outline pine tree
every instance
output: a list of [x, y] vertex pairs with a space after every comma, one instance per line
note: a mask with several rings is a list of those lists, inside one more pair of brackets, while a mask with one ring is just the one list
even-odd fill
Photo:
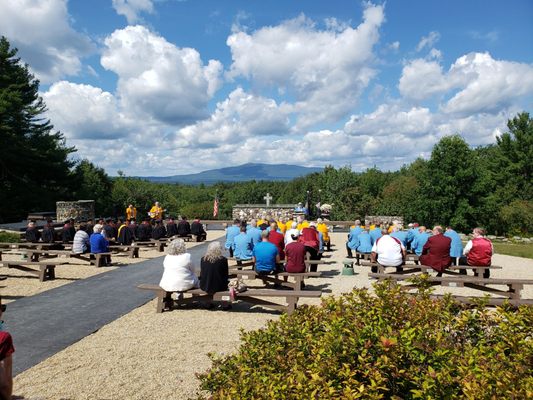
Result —
[[55, 200], [68, 199], [73, 182], [71, 170], [73, 163], [68, 157], [70, 153], [76, 151], [74, 147], [67, 147], [63, 135], [59, 132], [53, 132], [53, 127], [49, 120], [45, 118], [46, 106], [38, 93], [39, 82], [29, 71], [28, 65], [22, 64], [15, 48], [11, 48], [8, 40], [1, 36], [0, 41], [0, 214], [0, 221], [16, 220], [26, 216], [28, 211], [55, 210]]

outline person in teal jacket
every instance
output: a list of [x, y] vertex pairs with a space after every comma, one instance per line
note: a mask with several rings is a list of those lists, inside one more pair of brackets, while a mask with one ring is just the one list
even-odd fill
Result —
[[372, 247], [372, 243], [370, 235], [367, 229], [364, 229], [358, 237], [359, 241], [359, 246], [357, 247], [357, 251], [361, 253], [367, 253], [367, 254], [371, 253]]
[[463, 245], [460, 237], [458, 233], [449, 226], [447, 226], [445, 234], [444, 232], [444, 236], [448, 237], [452, 240], [450, 250], [450, 257], [452, 257], [452, 263], [454, 263], [456, 258], [459, 258], [463, 256]]
[[426, 227], [425, 226], [421, 226], [420, 228], [419, 226], [419, 232], [415, 235], [413, 240], [411, 244], [411, 248], [414, 253], [419, 256], [422, 254], [422, 251], [425, 244], [428, 240], [430, 236], [429, 235], [426, 231]]
[[352, 250], [356, 250], [359, 245], [359, 242], [358, 237], [361, 233], [363, 230], [360, 225], [361, 225], [360, 221], [356, 219], [354, 227], [350, 229], [350, 231], [348, 235], [348, 242], [346, 243], [346, 247], [348, 255], [348, 258], [352, 258], [353, 256]]

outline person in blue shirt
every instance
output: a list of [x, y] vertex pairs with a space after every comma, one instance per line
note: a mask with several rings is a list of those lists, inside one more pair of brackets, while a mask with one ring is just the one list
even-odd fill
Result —
[[234, 257], [238, 260], [238, 265], [240, 260], [250, 260], [252, 257], [252, 247], [253, 247], [251, 239], [246, 232], [246, 226], [241, 226], [240, 230], [240, 234], [235, 237], [232, 245], [233, 253]]
[[449, 226], [447, 226], [444, 236], [448, 237], [452, 240], [450, 250], [450, 256], [452, 259], [452, 264], [456, 265], [457, 258], [463, 257], [463, 247], [461, 239], [458, 233]]
[[418, 234], [419, 224], [417, 223], [411, 223], [413, 224], [409, 224], [409, 228], [410, 228], [407, 233], [407, 237], [406, 242], [408, 251], [411, 247], [411, 244], [414, 239], [414, 237]]
[[351, 228], [349, 233], [348, 236], [348, 243], [347, 241], [346, 246], [348, 257], [349, 258], [353, 258], [353, 255], [352, 250], [356, 250], [359, 245], [359, 241], [358, 238], [361, 233], [363, 230], [360, 225], [362, 225], [361, 224], [360, 220], [356, 220], [355, 223], [354, 227]]
[[380, 225], [377, 225], [369, 232], [371, 239], [373, 245], [382, 235], [381, 231], [381, 227]]
[[419, 256], [423, 253], [422, 252], [424, 246], [428, 240], [429, 239], [429, 235], [426, 231], [426, 227], [424, 226], [420, 226], [418, 230], [419, 231], [417, 235], [416, 234], [411, 244], [411, 248], [414, 253]]
[[236, 219], [235, 218], [234, 223], [234, 224], [226, 229], [226, 237], [225, 248], [229, 250], [230, 256], [231, 257], [233, 257], [233, 249], [232, 247], [234, 238], [238, 235], [240, 234], [240, 220]]
[[262, 230], [257, 227], [257, 220], [254, 219], [253, 218], [247, 228], [247, 234], [249, 237], [252, 243], [252, 247], [254, 246], [261, 241], [261, 231]]
[[405, 248], [407, 245], [407, 236], [408, 232], [401, 230], [401, 225], [395, 225], [392, 232], [390, 235], [390, 236], [395, 238], [401, 241]]
[[265, 275], [282, 271], [280, 267], [280, 257], [276, 245], [268, 241], [268, 233], [266, 230], [261, 232], [262, 241], [255, 246], [253, 250], [253, 260], [256, 272], [261, 275]]
[[[103, 229], [103, 225], [97, 223], [93, 228], [93, 233], [90, 237], [89, 242], [90, 240], [90, 245], [91, 253], [95, 254], [100, 253], [104, 253], [109, 252], [109, 244], [102, 234]], [[111, 257], [109, 255], [106, 260], [109, 265], [111, 262]]]
[[370, 235], [368, 229], [364, 229], [358, 236], [359, 244], [356, 250], [360, 253], [370, 254], [372, 249], [372, 244]]

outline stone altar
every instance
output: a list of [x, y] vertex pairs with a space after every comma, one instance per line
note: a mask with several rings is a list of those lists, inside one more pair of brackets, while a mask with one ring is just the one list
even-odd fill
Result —
[[80, 200], [78, 201], [60, 201], [56, 202], [56, 220], [59, 222], [63, 222], [71, 218], [75, 220], [75, 222], [92, 219], [94, 220], [95, 217], [94, 200]]

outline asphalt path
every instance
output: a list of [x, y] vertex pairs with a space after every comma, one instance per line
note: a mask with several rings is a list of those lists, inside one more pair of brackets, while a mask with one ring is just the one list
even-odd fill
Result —
[[[97, 331], [102, 327], [153, 299], [154, 295], [151, 291], [139, 290], [135, 288], [140, 283], [159, 284], [163, 271], [163, 256], [138, 263], [125, 266], [34, 295], [20, 299], [8, 304], [6, 312], [3, 317], [5, 322], [5, 330], [12, 334], [16, 351], [13, 357], [13, 374], [17, 375], [76, 342]], [[193, 262], [198, 263], [205, 252], [208, 241], [189, 249]]]

